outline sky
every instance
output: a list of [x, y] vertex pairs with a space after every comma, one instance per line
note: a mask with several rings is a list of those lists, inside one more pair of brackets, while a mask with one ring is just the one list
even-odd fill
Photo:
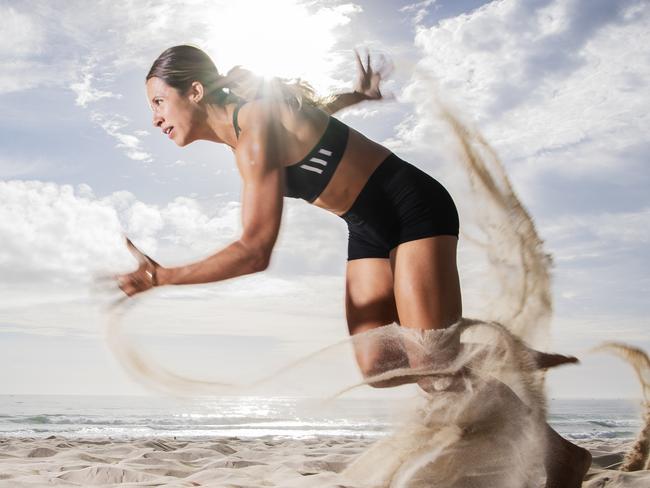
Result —
[[[129, 270], [134, 264], [122, 243], [123, 233], [163, 265], [181, 264], [210, 254], [238, 237], [240, 180], [228, 148], [202, 141], [180, 149], [154, 128], [144, 90], [144, 78], [155, 57], [172, 44], [193, 43], [208, 51], [222, 73], [239, 64], [266, 75], [304, 78], [322, 95], [351, 89], [355, 72], [353, 48], [391, 58], [395, 70], [382, 86], [387, 100], [362, 104], [337, 114], [343, 121], [431, 174], [447, 186], [468, 223], [473, 195], [464, 188], [456, 155], [427, 101], [439, 99], [479, 130], [500, 155], [518, 196], [531, 214], [553, 262], [552, 350], [580, 356], [583, 364], [549, 372], [548, 390], [552, 397], [638, 397], [641, 393], [630, 369], [618, 360], [586, 352], [602, 341], [617, 340], [650, 350], [650, 252], [649, 140], [650, 4], [640, 0], [362, 1], [185, 1], [37, 2], [0, 1], [0, 165], [0, 394], [142, 394], [148, 391], [128, 376], [110, 351], [105, 340], [107, 317], [94, 281], [98, 275]], [[205, 286], [158, 290], [142, 299], [122, 323], [139, 348], [176, 371], [208, 378], [255, 378], [294, 359], [347, 337], [343, 303], [347, 232], [343, 220], [298, 200], [286, 200], [281, 235], [269, 269], [261, 274]], [[459, 254], [465, 311], [481, 317], [480, 292], [487, 282], [470, 258], [472, 245], [461, 237]], [[349, 353], [325, 356], [314, 368], [335, 368], [358, 381]]]

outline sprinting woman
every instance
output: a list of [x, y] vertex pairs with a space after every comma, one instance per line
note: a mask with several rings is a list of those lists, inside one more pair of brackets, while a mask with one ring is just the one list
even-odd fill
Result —
[[[156, 286], [192, 284], [215, 282], [262, 271], [268, 267], [281, 223], [283, 197], [299, 198], [341, 217], [349, 228], [345, 304], [349, 334], [354, 335], [396, 322], [402, 326], [418, 330], [443, 329], [458, 321], [463, 313], [456, 257], [459, 228], [458, 212], [450, 195], [438, 181], [330, 115], [335, 111], [363, 100], [382, 98], [379, 89], [381, 74], [373, 71], [368, 56], [365, 67], [357, 53], [358, 78], [355, 92], [335, 96], [329, 103], [317, 104], [306, 85], [275, 82], [259, 85], [251, 74], [236, 68], [223, 77], [207, 54], [193, 46], [175, 46], [164, 51], [154, 62], [146, 78], [146, 88], [155, 126], [180, 147], [201, 139], [223, 144], [232, 148], [242, 181], [242, 234], [236, 241], [205, 259], [179, 267], [164, 268], [129, 244], [141, 263], [136, 271], [119, 277], [119, 286], [128, 297]], [[551, 431], [547, 467], [548, 487], [580, 487], [588, 454]], [[378, 345], [365, 341], [355, 346], [356, 359], [363, 375], [369, 378], [390, 368], [422, 365], [417, 356], [392, 357]], [[426, 390], [426, 381], [408, 376], [369, 384], [375, 387], [390, 387], [417, 381]], [[538, 353], [540, 368], [565, 363], [567, 358]]]

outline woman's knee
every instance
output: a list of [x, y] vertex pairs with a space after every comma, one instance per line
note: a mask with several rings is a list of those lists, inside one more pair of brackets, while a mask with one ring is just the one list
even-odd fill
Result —
[[398, 322], [397, 310], [394, 297], [391, 289], [390, 293], [378, 293], [373, 296], [360, 296], [352, 292], [348, 292], [346, 299], [346, 317], [350, 334], [356, 334], [364, 331]]
[[385, 335], [383, 342], [381, 337], [376, 337], [371, 341], [364, 341], [364, 334], [354, 336], [354, 350], [357, 363], [360, 371], [364, 379], [372, 378], [392, 370], [409, 367], [409, 362], [408, 357], [401, 345], [397, 346], [394, 343], [394, 338]]

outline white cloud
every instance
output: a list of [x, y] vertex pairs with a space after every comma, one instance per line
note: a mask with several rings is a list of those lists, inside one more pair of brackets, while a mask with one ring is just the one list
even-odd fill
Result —
[[4, 284], [34, 280], [38, 282], [77, 279], [84, 276], [95, 263], [117, 265], [113, 255], [120, 242], [120, 224], [116, 212], [109, 206], [101, 202], [78, 196], [71, 186], [33, 181], [0, 181], [0, 240], [3, 244], [0, 250], [0, 281]]
[[37, 20], [30, 16], [18, 11], [12, 7], [5, 4], [0, 6], [0, 18], [2, 18], [2, 30], [4, 42], [0, 43], [0, 60], [6, 57], [29, 56], [39, 53], [43, 48], [45, 39], [44, 30]]
[[483, 253], [466, 238], [477, 212], [470, 204], [484, 205], [462, 180], [449, 133], [436, 108], [441, 101], [470, 126], [477, 126], [505, 163], [515, 189], [535, 217], [547, 251], [553, 253], [556, 265], [553, 270], [556, 307], [561, 320], [573, 313], [607, 313], [615, 316], [624, 309], [631, 314], [630, 322], [648, 310], [638, 294], [648, 285], [640, 269], [647, 268], [648, 200], [639, 196], [638, 187], [626, 194], [626, 188], [650, 178], [646, 165], [649, 100], [644, 80], [650, 78], [650, 8], [647, 2], [588, 2], [573, 0], [538, 2], [503, 0], [491, 2], [472, 12], [444, 20], [430, 28], [419, 27], [415, 40], [423, 55], [399, 101], [413, 103], [414, 113], [406, 116], [397, 128], [397, 137], [389, 142], [392, 147], [418, 161], [444, 162], [433, 174], [449, 187], [461, 211], [461, 240], [459, 260], [466, 313], [481, 311], [481, 291], [492, 278], [480, 259]]
[[407, 5], [401, 8], [400, 11], [403, 12], [413, 13], [413, 18], [412, 20], [414, 24], [419, 24], [426, 16], [429, 11], [429, 8], [436, 3], [437, 0], [420, 0], [420, 1]]
[[[80, 3], [78, 8], [58, 9], [47, 6], [40, 10], [42, 16], [55, 15], [66, 28], [66, 36], [75, 44], [87, 46], [92, 31], [92, 46], [103, 45], [89, 54], [97, 57], [98, 66], [109, 67], [118, 73], [138, 67], [144, 73], [154, 59], [163, 49], [176, 44], [191, 43], [202, 47], [213, 56], [220, 70], [226, 71], [235, 65], [243, 65], [253, 69], [280, 70], [272, 74], [288, 77], [301, 77], [309, 79], [318, 89], [327, 91], [331, 85], [337, 85], [340, 63], [351, 65], [347, 57], [335, 49], [337, 34], [362, 10], [355, 3], [329, 2], [323, 5], [309, 4], [296, 0], [283, 0], [270, 3], [263, 0], [223, 1], [206, 2], [202, 0], [192, 0], [180, 3], [168, 1], [149, 1], [135, 2], [119, 0], [110, 4], [97, 4], [90, 8]], [[249, 15], [251, 11], [256, 11], [256, 17], [243, 24], [239, 20]], [[232, 39], [258, 39], [255, 43], [233, 43]], [[295, 39], [310, 39], [308, 45]]]
[[299, 276], [304, 275], [316, 275], [343, 276], [347, 255], [347, 228], [345, 222], [335, 215], [297, 200], [285, 199], [285, 203], [282, 230], [274, 254], [272, 268], [285, 275]]
[[[0, 294], [0, 329], [43, 334], [68, 334], [95, 335], [106, 318], [97, 306], [101, 304], [89, 291], [96, 276], [133, 269], [135, 262], [126, 249], [123, 240], [123, 231], [145, 252], [165, 266], [179, 265], [204, 257], [222, 248], [237, 238], [240, 230], [240, 205], [236, 202], [200, 202], [182, 196], [162, 205], [147, 204], [124, 190], [98, 199], [89, 185], [70, 186], [36, 181], [0, 181]], [[218, 324], [220, 333], [259, 335], [260, 327], [273, 323], [273, 336], [310, 342], [312, 349], [345, 335], [343, 311], [345, 248], [345, 225], [335, 217], [318, 219], [324, 213], [299, 202], [288, 205], [283, 236], [276, 251], [273, 265], [269, 271], [221, 283], [192, 287], [173, 287], [156, 290], [135, 315], [127, 317], [128, 323], [138, 323], [137, 331], [159, 334], [214, 333]], [[304, 323], [319, 327], [307, 334]]]
[[50, 47], [46, 29], [42, 20], [36, 16], [5, 4], [0, 4], [0, 19], [2, 19], [2, 35], [3, 41], [0, 45], [0, 94], [22, 91], [44, 86], [56, 86], [65, 85], [70, 78], [73, 62], [68, 59], [62, 59], [54, 65], [46, 59], [47, 52]]
[[335, 115], [340, 119], [345, 120], [352, 117], [357, 117], [363, 119], [367, 119], [376, 117], [381, 112], [380, 108], [374, 107], [365, 106], [361, 105], [362, 106], [357, 106], [346, 109], [339, 114]]
[[147, 163], [153, 161], [152, 155], [141, 148], [141, 140], [135, 135], [124, 132], [123, 129], [128, 126], [129, 120], [125, 117], [117, 115], [108, 116], [94, 111], [91, 116], [91, 120], [99, 125], [106, 133], [115, 138], [118, 142], [116, 147], [124, 149], [127, 157], [134, 160]]
[[[417, 30], [416, 43], [422, 50], [423, 57], [419, 64], [421, 71], [433, 73], [443, 96], [475, 119], [506, 159], [529, 158], [530, 164], [567, 172], [581, 172], [620, 167], [617, 157], [621, 150], [645, 138], [650, 103], [643, 80], [650, 76], [650, 66], [637, 60], [650, 56], [650, 9], [646, 2], [589, 2], [574, 0], [557, 0], [542, 8], [531, 2], [504, 0], [491, 3], [471, 13], [444, 20], [433, 28]], [[607, 141], [605, 157], [593, 158], [602, 148], [598, 141]], [[572, 159], [560, 157], [566, 150], [571, 152]]]
[[71, 84], [70, 87], [77, 95], [75, 102], [77, 105], [85, 108], [88, 104], [105, 98], [121, 98], [121, 95], [110, 92], [97, 89], [92, 86], [92, 82], [94, 78], [93, 74], [89, 72], [82, 73], [82, 80]]
[[[146, 204], [127, 192], [117, 192], [102, 198], [95, 197], [92, 188], [87, 185], [77, 187], [34, 181], [0, 181], [0, 240], [3, 244], [0, 254], [0, 283], [10, 284], [14, 279], [29, 281], [36, 276], [40, 279], [76, 281], [100, 270], [108, 270], [131, 265], [121, 236], [124, 232], [143, 250], [163, 263], [177, 264], [206, 256], [222, 248], [237, 238], [241, 229], [240, 206], [239, 202], [217, 202], [201, 203], [191, 198], [179, 197], [163, 205]], [[345, 225], [338, 217], [326, 215], [322, 212], [299, 202], [292, 202], [287, 205], [281, 238], [276, 250], [274, 273], [302, 275], [317, 273], [339, 277], [345, 262]]]

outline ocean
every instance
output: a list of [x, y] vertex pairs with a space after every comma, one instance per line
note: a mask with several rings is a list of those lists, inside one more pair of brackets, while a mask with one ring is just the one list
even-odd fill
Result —
[[[199, 438], [216, 437], [250, 437], [271, 436], [300, 438], [320, 436], [341, 436], [378, 437], [385, 435], [398, 420], [397, 413], [403, 400], [388, 399], [384, 400], [351, 398], [339, 399], [325, 405], [313, 399], [276, 397], [228, 397], [188, 400], [160, 397], [11, 395], [0, 395], [0, 437], [47, 437], [53, 435], [71, 438], [104, 438], [123, 439], [161, 437]], [[564, 437], [575, 440], [606, 439], [633, 439], [641, 426], [641, 414], [639, 400], [583, 399], [557, 399], [549, 401], [549, 423]]]

